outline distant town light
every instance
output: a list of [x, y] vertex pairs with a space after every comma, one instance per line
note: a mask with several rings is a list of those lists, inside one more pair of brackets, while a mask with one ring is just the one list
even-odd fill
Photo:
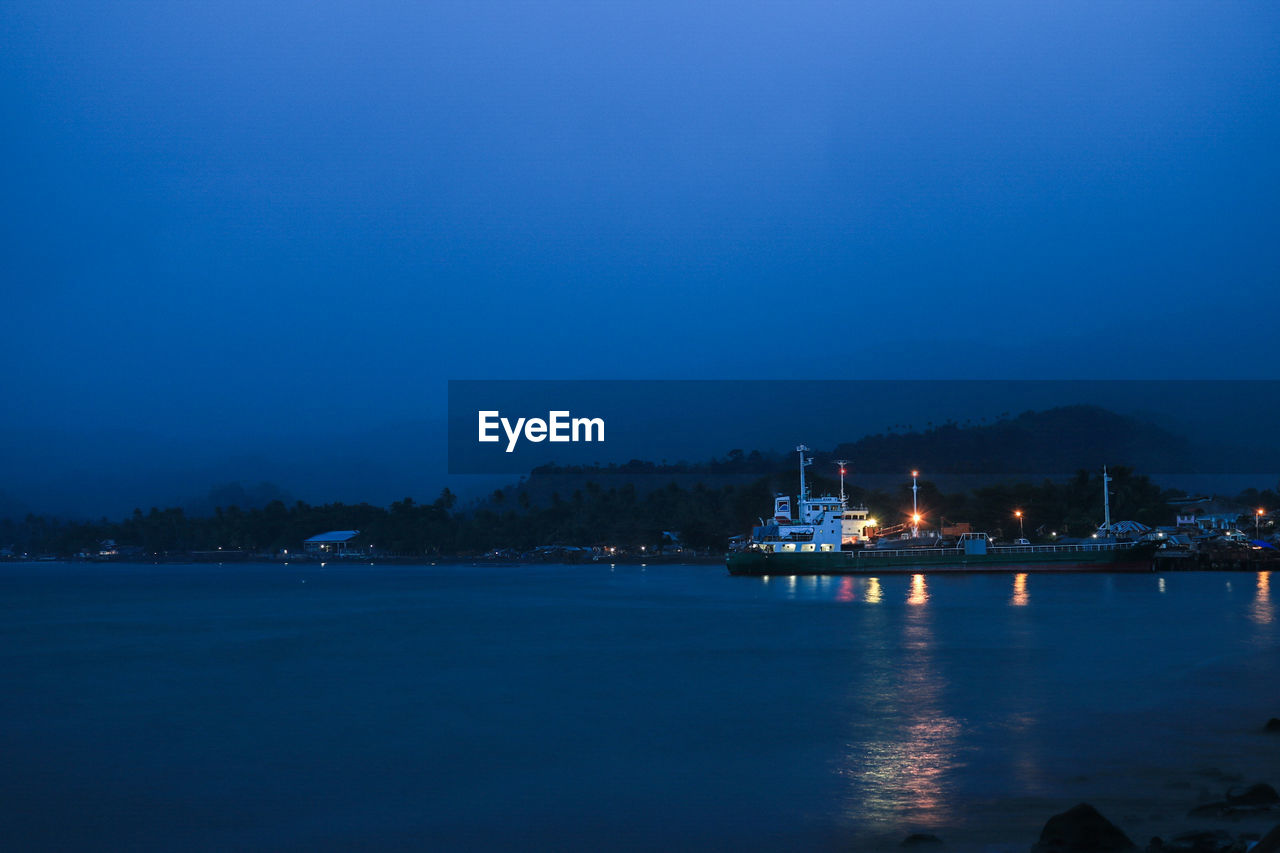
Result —
[[917, 523], [918, 524], [921, 520], [921, 515], [917, 513], [913, 515], [913, 522]]
[[914, 477], [918, 477], [919, 475], [919, 471], [917, 470], [913, 470], [912, 472], [912, 476]]

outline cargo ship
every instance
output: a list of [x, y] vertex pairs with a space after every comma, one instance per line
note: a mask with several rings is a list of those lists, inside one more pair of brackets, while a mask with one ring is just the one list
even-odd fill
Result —
[[841, 495], [812, 497], [807, 492], [805, 470], [812, 462], [804, 445], [795, 448], [800, 455], [800, 488], [796, 517], [792, 518], [790, 495], [775, 495], [773, 519], [756, 527], [743, 547], [726, 555], [727, 565], [731, 575], [816, 575], [902, 572], [1061, 571], [1150, 572], [1158, 542], [1115, 536], [1110, 523], [1109, 478], [1103, 468], [1104, 523], [1089, 541], [1071, 544], [1033, 544], [1022, 538], [1011, 544], [997, 544], [986, 533], [965, 531], [952, 540], [921, 541], [918, 537], [920, 516], [914, 515], [913, 539], [894, 541], [875, 538], [876, 523], [865, 506], [851, 506], [844, 491], [844, 463], [840, 463]]

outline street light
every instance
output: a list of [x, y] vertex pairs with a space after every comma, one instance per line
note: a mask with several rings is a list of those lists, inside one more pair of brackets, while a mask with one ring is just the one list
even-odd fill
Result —
[[1021, 510], [1016, 510], [1014, 514], [1018, 518], [1020, 527], [1020, 538], [1025, 538], [1024, 522], [1023, 513]]
[[912, 488], [913, 494], [913, 519], [914, 523], [913, 530], [913, 538], [918, 538], [920, 517], [918, 511], [918, 484], [917, 479], [919, 474], [918, 470], [912, 470], [911, 474], [913, 479], [913, 484]]
[[1260, 519], [1264, 513], [1264, 508], [1258, 508], [1255, 513], [1255, 539], [1259, 539], [1260, 537], [1259, 531]]

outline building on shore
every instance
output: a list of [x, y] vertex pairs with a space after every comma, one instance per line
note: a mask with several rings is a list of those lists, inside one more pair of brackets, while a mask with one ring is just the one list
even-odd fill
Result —
[[304, 540], [303, 545], [306, 553], [318, 556], [340, 557], [355, 556], [366, 556], [369, 552], [369, 548], [355, 543], [360, 531], [356, 530], [338, 530], [322, 533]]

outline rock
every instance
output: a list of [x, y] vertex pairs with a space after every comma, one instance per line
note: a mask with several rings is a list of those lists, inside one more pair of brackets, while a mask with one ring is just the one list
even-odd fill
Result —
[[1031, 849], [1031, 853], [1105, 853], [1109, 851], [1137, 851], [1137, 847], [1122, 831], [1103, 816], [1092, 805], [1082, 803], [1064, 812], [1053, 816], [1046, 822], [1038, 841]]
[[1228, 833], [1221, 830], [1193, 832], [1179, 835], [1166, 845], [1165, 850], [1180, 853], [1216, 853], [1233, 849], [1234, 845], [1234, 838]]
[[942, 839], [934, 835], [926, 833], [913, 833], [901, 842], [901, 847], [914, 848], [924, 846], [936, 845], [943, 844]]
[[1193, 808], [1188, 812], [1188, 816], [1193, 817], [1221, 817], [1226, 815], [1230, 812], [1231, 808], [1227, 803], [1218, 801], [1197, 806]]
[[1277, 825], [1260, 840], [1250, 851], [1250, 853], [1280, 853], [1280, 825]]
[[1280, 806], [1280, 796], [1272, 786], [1264, 783], [1258, 783], [1247, 788], [1243, 793], [1235, 794], [1229, 791], [1225, 801], [1216, 801], [1197, 806], [1189, 812], [1189, 816], [1209, 817], [1223, 817], [1266, 812]]
[[1206, 804], [1197, 806], [1193, 808], [1188, 812], [1188, 816], [1195, 817], [1218, 817], [1226, 815], [1230, 808], [1226, 802], [1212, 802]]
[[1280, 718], [1273, 717], [1268, 720], [1264, 727], [1264, 731], [1270, 733], [1280, 733]]
[[1251, 786], [1241, 794], [1235, 796], [1229, 791], [1226, 798], [1229, 804], [1234, 805], [1264, 806], [1280, 803], [1280, 795], [1271, 785], [1264, 783], [1259, 783]]

